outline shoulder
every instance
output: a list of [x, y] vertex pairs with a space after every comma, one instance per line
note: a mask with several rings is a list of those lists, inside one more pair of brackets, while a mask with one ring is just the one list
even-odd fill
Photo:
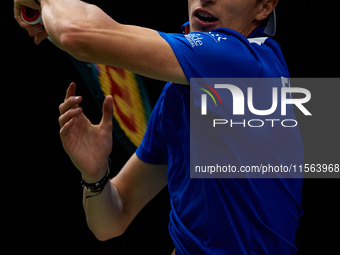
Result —
[[287, 65], [280, 46], [276, 41], [269, 37], [259, 37], [255, 38], [250, 38], [248, 39], [250, 46], [254, 52], [254, 55], [256, 55], [258, 60], [261, 64], [263, 70], [267, 69], [271, 71], [269, 76], [274, 77], [281, 77], [279, 76], [289, 77], [289, 73]]
[[[212, 50], [219, 46], [224, 48], [228, 44], [235, 44], [235, 38], [234, 40], [233, 35], [225, 31], [220, 32], [218, 31], [213, 31], [211, 32], [191, 32], [187, 34], [182, 34], [168, 33], [158, 32], [170, 45], [181, 43], [191, 47], [186, 49], [196, 49], [205, 48], [211, 46], [216, 46]], [[226, 28], [222, 30], [227, 30]], [[239, 45], [237, 43], [234, 45]]]
[[208, 32], [192, 32], [188, 34], [170, 34], [159, 32], [162, 37], [168, 42], [177, 58], [185, 74], [187, 79], [201, 77], [244, 77], [273, 76], [282, 75], [287, 73], [286, 65], [279, 46], [275, 41], [268, 37], [248, 38], [233, 30], [225, 28], [221, 28]]
[[242, 42], [240, 42], [231, 34], [218, 31], [213, 31], [209, 32], [192, 32], [186, 35], [180, 34], [174, 34], [160, 33], [161, 36], [168, 42], [177, 58], [188, 80], [195, 77], [230, 76], [238, 75], [238, 72], [234, 73], [235, 66], [239, 66], [245, 63], [251, 64], [254, 61], [249, 61], [249, 52]]

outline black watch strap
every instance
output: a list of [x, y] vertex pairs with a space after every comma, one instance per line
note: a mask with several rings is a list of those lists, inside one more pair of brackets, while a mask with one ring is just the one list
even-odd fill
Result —
[[87, 191], [93, 193], [98, 193], [92, 196], [88, 196], [85, 198], [87, 198], [99, 195], [103, 190], [107, 182], [109, 181], [110, 177], [111, 161], [109, 157], [108, 160], [108, 169], [104, 177], [99, 181], [95, 183], [89, 183], [85, 182], [81, 177], [81, 186]]

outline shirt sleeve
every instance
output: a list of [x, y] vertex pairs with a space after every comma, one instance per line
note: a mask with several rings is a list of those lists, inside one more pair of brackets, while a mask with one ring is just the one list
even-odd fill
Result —
[[180, 34], [175, 34], [159, 32], [160, 36], [168, 42], [177, 58], [189, 82], [191, 78], [214, 77], [244, 77], [245, 73], [251, 73], [249, 69], [255, 67], [256, 63], [252, 57], [249, 49], [248, 49], [246, 40], [244, 37], [244, 42], [235, 37], [235, 32], [230, 32], [226, 31], [198, 32], [193, 32], [186, 35]]
[[157, 102], [153, 110], [148, 123], [147, 129], [140, 146], [137, 148], [136, 153], [138, 157], [143, 161], [147, 163], [157, 165], [166, 164], [165, 158], [161, 144], [160, 138], [159, 129], [161, 114], [162, 103], [164, 97], [163, 92]]

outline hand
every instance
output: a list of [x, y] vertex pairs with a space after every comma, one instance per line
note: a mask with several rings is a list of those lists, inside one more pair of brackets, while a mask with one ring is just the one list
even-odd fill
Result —
[[107, 170], [108, 158], [112, 149], [112, 129], [113, 101], [112, 96], [107, 96], [104, 101], [103, 106], [103, 114], [102, 119], [99, 125], [93, 125], [82, 112], [82, 108], [77, 105], [82, 101], [82, 97], [75, 97], [76, 86], [75, 83], [71, 83], [67, 91], [65, 100], [59, 107], [60, 115], [59, 120], [60, 128], [60, 135], [63, 146], [73, 163], [82, 174], [84, 181], [91, 183], [98, 182], [105, 174]]
[[26, 6], [31, 8], [37, 10], [41, 11], [41, 6], [34, 0], [14, 0], [14, 17], [17, 22], [18, 22], [19, 26], [26, 29], [31, 37], [34, 37], [34, 41], [37, 45], [41, 43], [41, 41], [42, 41], [48, 37], [48, 35], [43, 25], [39, 24], [33, 25], [28, 24], [22, 20], [21, 15], [21, 9]]

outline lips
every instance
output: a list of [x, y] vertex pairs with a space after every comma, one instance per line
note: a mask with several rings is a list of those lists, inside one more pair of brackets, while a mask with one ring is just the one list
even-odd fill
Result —
[[217, 28], [219, 25], [219, 19], [215, 16], [209, 12], [201, 8], [197, 8], [192, 14], [191, 25], [191, 29], [194, 31], [198, 31], [205, 32], [210, 31]]
[[195, 11], [193, 15], [198, 19], [203, 22], [208, 23], [212, 23], [218, 21], [218, 19], [214, 16], [208, 12], [204, 10], [200, 9], [199, 9]]

